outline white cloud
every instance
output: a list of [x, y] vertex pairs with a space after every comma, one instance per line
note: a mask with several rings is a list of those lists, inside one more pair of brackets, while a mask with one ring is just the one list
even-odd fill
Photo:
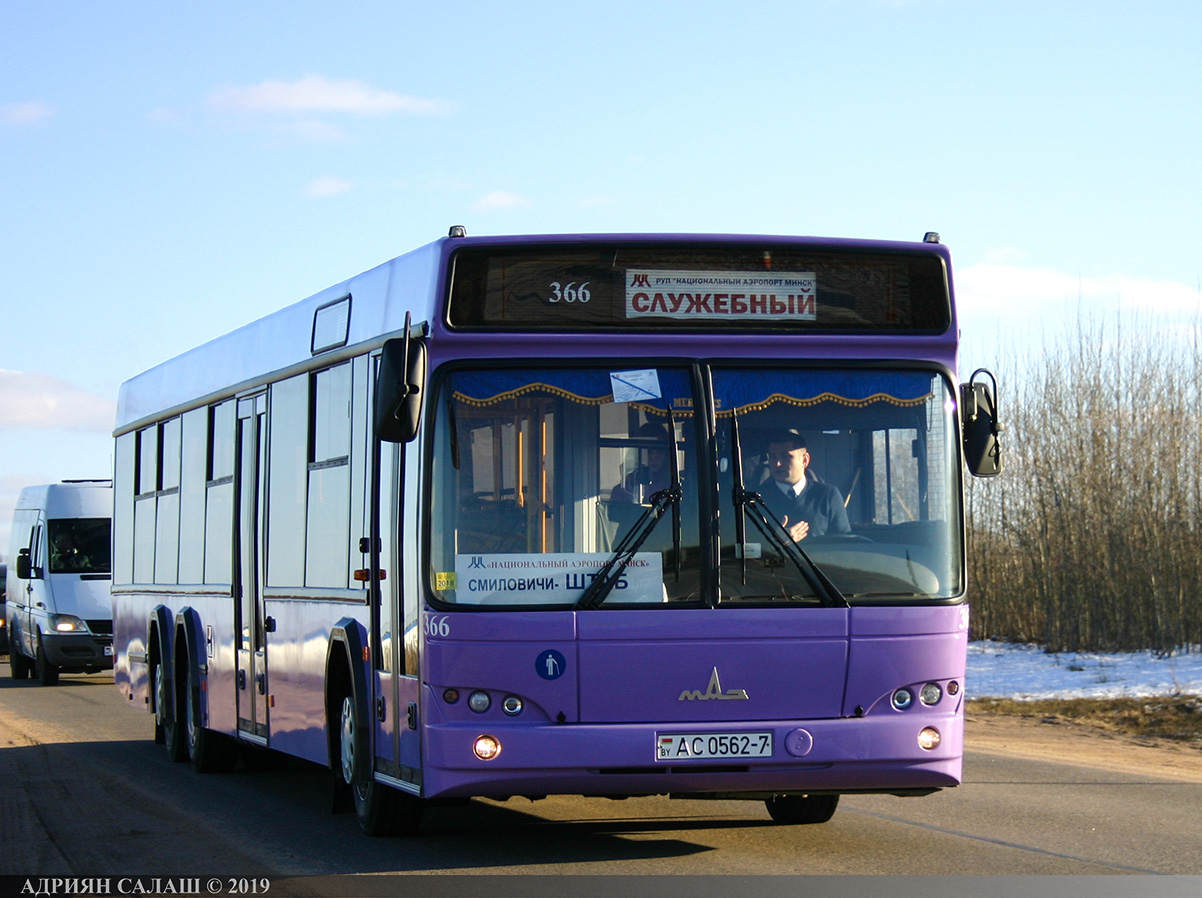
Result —
[[36, 124], [54, 116], [56, 111], [52, 106], [40, 101], [31, 101], [27, 102], [0, 106], [0, 123], [11, 126], [22, 126]]
[[81, 389], [57, 377], [37, 372], [19, 372], [0, 369], [0, 427], [7, 429], [59, 429], [75, 431], [93, 431], [106, 433], [112, 430], [115, 418], [116, 404], [114, 400]]
[[348, 142], [348, 136], [345, 129], [329, 122], [313, 119], [305, 119], [290, 122], [279, 125], [277, 130], [307, 142], [331, 144]]
[[528, 199], [517, 194], [498, 190], [490, 193], [481, 198], [474, 204], [473, 209], [482, 212], [495, 211], [522, 208], [533, 205]]
[[412, 114], [437, 114], [447, 110], [448, 104], [442, 101], [413, 97], [374, 87], [359, 81], [330, 79], [319, 75], [309, 75], [292, 82], [274, 80], [247, 87], [230, 87], [214, 92], [208, 99], [209, 106], [222, 112], [298, 115], [317, 113], [342, 113], [363, 116], [381, 116], [399, 113]]
[[1024, 315], [1038, 314], [1052, 308], [1072, 308], [1135, 311], [1169, 315], [1202, 311], [1202, 290], [1177, 282], [1135, 278], [1119, 275], [1084, 276], [1050, 269], [1028, 268], [1010, 264], [987, 263], [960, 268], [955, 274], [957, 297], [962, 308], [1002, 315], [1008, 313]]
[[305, 187], [305, 194], [310, 197], [321, 198], [333, 196], [351, 191], [353, 185], [347, 181], [332, 177], [322, 177], [312, 181]]

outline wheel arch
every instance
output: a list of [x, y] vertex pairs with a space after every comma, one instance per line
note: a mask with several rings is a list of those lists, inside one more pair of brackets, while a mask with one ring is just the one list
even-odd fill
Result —
[[368, 681], [365, 666], [366, 633], [360, 623], [349, 617], [343, 617], [332, 628], [328, 646], [324, 680], [328, 763], [331, 769], [337, 771], [340, 765], [338, 717], [341, 705], [340, 699], [349, 694], [358, 718], [363, 723], [356, 730], [356, 756], [364, 760], [355, 772], [356, 780], [366, 781], [371, 779], [371, 749]]
[[173, 648], [174, 634], [170, 612], [165, 606], [160, 604], [153, 608], [147, 623], [147, 657], [149, 677], [150, 709], [152, 713], [158, 712], [156, 691], [154, 687], [153, 672], [156, 666], [163, 667], [165, 708], [163, 710], [165, 719], [174, 719], [175, 697], [173, 668], [174, 664]]
[[[207, 673], [206, 650], [207, 645], [199, 613], [190, 606], [185, 606], [175, 615], [173, 667], [181, 670], [181, 662], [187, 669], [196, 671], [197, 676], [177, 678], [188, 684], [192, 700], [191, 704], [193, 715], [192, 725], [202, 727], [203, 717], [201, 680]], [[173, 692], [173, 697], [178, 693]]]

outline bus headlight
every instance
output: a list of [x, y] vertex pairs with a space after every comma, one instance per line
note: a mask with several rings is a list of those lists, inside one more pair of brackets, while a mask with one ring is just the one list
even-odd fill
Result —
[[505, 714], [509, 716], [515, 716], [521, 713], [523, 709], [523, 702], [518, 696], [506, 696], [502, 703], [502, 709]]
[[485, 734], [477, 737], [473, 745], [473, 751], [477, 758], [483, 761], [489, 761], [495, 758], [500, 754], [502, 747], [499, 741], [496, 737]]
[[468, 704], [472, 711], [479, 713], [485, 713], [491, 706], [491, 700], [487, 692], [481, 691], [475, 691], [469, 697]]
[[913, 695], [907, 688], [900, 688], [895, 691], [890, 699], [893, 707], [898, 710], [904, 710], [912, 704], [913, 699]]
[[924, 685], [920, 691], [920, 699], [923, 704], [928, 706], [933, 705], [939, 702], [942, 696], [942, 689], [937, 683], [929, 682]]
[[918, 734], [918, 743], [921, 748], [925, 750], [932, 750], [940, 744], [941, 740], [941, 735], [937, 729], [933, 727], [926, 727]]

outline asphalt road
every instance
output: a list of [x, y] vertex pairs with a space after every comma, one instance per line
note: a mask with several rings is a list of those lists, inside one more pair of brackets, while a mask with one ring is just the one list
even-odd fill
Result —
[[[475, 802], [431, 809], [417, 838], [375, 840], [360, 834], [352, 814], [332, 815], [328, 772], [295, 760], [278, 769], [200, 776], [153, 744], [151, 716], [125, 708], [109, 676], [64, 675], [57, 688], [11, 680], [0, 666], [0, 874], [28, 876], [240, 876], [272, 879], [392, 873], [493, 876], [555, 876], [727, 877], [914, 875], [1116, 876], [1170, 874], [1192, 878], [1175, 881], [1196, 895], [1202, 866], [1202, 782], [1159, 776], [1154, 765], [1120, 772], [1073, 764], [1073, 759], [1040, 760], [969, 750], [963, 786], [922, 798], [846, 795], [830, 824], [792, 827], [773, 825], [761, 803], [555, 797], [541, 801]], [[311, 880], [308, 894], [329, 894], [329, 880]]]

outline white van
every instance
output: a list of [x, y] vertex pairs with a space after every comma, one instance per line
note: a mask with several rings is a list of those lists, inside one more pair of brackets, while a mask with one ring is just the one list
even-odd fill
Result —
[[22, 490], [14, 513], [6, 609], [10, 646], [10, 668], [13, 679], [23, 679], [33, 671], [44, 686], [57, 683], [60, 672], [95, 672], [113, 668], [110, 546], [111, 542], [112, 490], [110, 480], [85, 480], [30, 487]]

